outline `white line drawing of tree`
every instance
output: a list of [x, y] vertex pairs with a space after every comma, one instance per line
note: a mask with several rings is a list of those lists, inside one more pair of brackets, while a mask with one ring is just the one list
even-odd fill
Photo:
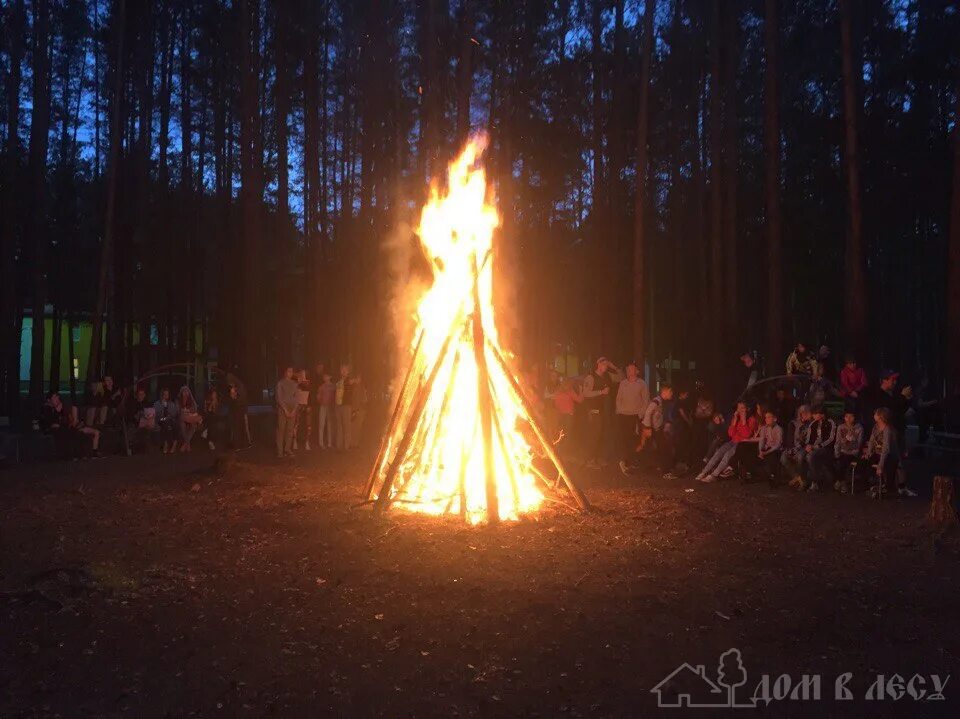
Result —
[[743, 664], [740, 651], [735, 648], [730, 648], [720, 656], [718, 666], [718, 684], [728, 689], [728, 707], [735, 707], [735, 689], [745, 684], [747, 680], [747, 674]]

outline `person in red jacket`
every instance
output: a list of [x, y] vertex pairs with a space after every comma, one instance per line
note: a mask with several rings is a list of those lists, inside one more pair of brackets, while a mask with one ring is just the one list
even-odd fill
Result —
[[741, 442], [749, 441], [755, 437], [758, 427], [756, 418], [749, 412], [747, 404], [741, 401], [737, 403], [735, 412], [729, 423], [727, 432], [729, 440], [719, 447], [696, 478], [699, 481], [708, 483], [717, 481], [721, 476], [729, 476], [733, 471], [729, 465], [735, 454], [738, 446]]
[[856, 358], [848, 357], [845, 362], [845, 366], [840, 373], [840, 393], [842, 397], [852, 400], [856, 400], [861, 392], [867, 387], [867, 380], [863, 368], [857, 366]]

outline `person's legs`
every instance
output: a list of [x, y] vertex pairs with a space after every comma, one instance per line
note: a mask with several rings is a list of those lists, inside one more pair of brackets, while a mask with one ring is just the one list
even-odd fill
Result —
[[771, 482], [774, 482], [779, 473], [781, 465], [780, 460], [781, 452], [778, 450], [766, 455], [763, 460], [759, 462], [758, 467], [763, 476]]
[[365, 420], [365, 409], [358, 409], [354, 414], [351, 421], [351, 431], [352, 447], [358, 447], [360, 440], [362, 428]]
[[343, 418], [342, 417], [343, 440], [343, 449], [350, 449], [352, 446], [352, 406], [348, 405], [341, 405], [340, 409], [342, 410]]
[[635, 451], [638, 443], [637, 428], [637, 415], [626, 415], [618, 414], [616, 417], [619, 433], [620, 441], [620, 446], [619, 459], [629, 465], [634, 460], [636, 455]]
[[107, 405], [101, 405], [97, 410], [96, 417], [96, 421], [97, 425], [101, 426], [106, 424], [107, 417], [109, 409]]
[[284, 445], [284, 440], [286, 433], [286, 427], [289, 420], [283, 410], [278, 408], [277, 413], [275, 439], [275, 446], [277, 457], [283, 457], [285, 448]]
[[296, 413], [293, 416], [288, 418], [284, 429], [285, 429], [283, 441], [284, 441], [284, 454], [289, 455], [293, 454], [293, 449], [295, 442], [298, 424], [298, 417]]
[[727, 448], [722, 453], [719, 461], [713, 471], [714, 476], [721, 474], [730, 464], [737, 451], [737, 444], [729, 441]]
[[325, 405], [319, 406], [318, 417], [318, 448], [322, 449], [330, 447], [333, 443], [329, 441], [328, 412], [329, 408]]
[[599, 411], [589, 411], [587, 418], [587, 432], [586, 455], [587, 464], [591, 466], [596, 466], [599, 458], [602, 441], [602, 419]]
[[812, 483], [819, 484], [828, 480], [830, 476], [830, 463], [833, 457], [833, 450], [832, 446], [817, 449], [809, 454], [809, 477]]
[[719, 446], [710, 458], [701, 472], [701, 475], [718, 474], [723, 468], [718, 466], [723, 462], [724, 456], [728, 451], [732, 453], [736, 448], [736, 444], [730, 440]]
[[100, 431], [91, 427], [82, 427], [79, 431], [88, 438], [91, 443], [92, 452], [99, 452]]

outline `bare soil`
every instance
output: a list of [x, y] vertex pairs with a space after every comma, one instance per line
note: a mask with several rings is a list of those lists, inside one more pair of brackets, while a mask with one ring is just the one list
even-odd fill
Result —
[[[719, 654], [738, 647], [748, 678], [737, 698], [749, 699], [762, 676], [821, 674], [822, 699], [776, 701], [745, 712], [769, 716], [956, 716], [960, 701], [960, 564], [949, 540], [935, 545], [923, 523], [927, 502], [804, 494], [729, 481], [706, 487], [687, 480], [622, 479], [615, 470], [578, 473], [596, 510], [584, 515], [553, 507], [534, 519], [488, 528], [394, 512], [381, 519], [357, 504], [372, 454], [310, 453], [285, 463], [251, 451], [219, 477], [209, 453], [36, 464], [0, 473], [0, 717], [170, 716], [649, 716], [662, 711], [650, 689], [682, 662], [700, 665], [716, 680]], [[941, 702], [863, 699], [877, 675], [954, 675]], [[852, 671], [853, 702], [834, 702], [834, 677]], [[725, 716], [732, 710], [698, 710], [701, 715]]]

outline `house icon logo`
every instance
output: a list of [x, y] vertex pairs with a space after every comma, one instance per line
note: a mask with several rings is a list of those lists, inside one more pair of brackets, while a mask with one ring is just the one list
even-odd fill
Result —
[[737, 702], [736, 690], [747, 683], [747, 675], [739, 649], [730, 648], [719, 657], [715, 679], [710, 677], [704, 664], [694, 666], [688, 663], [681, 664], [650, 690], [657, 698], [657, 705], [661, 708], [755, 708], [756, 704], [753, 698], [745, 702]]

